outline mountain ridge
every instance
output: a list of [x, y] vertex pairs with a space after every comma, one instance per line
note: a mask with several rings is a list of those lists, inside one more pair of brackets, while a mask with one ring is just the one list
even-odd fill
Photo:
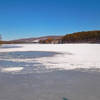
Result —
[[3, 43], [13, 44], [14, 43], [45, 43], [43, 44], [51, 43], [55, 44], [58, 43], [56, 44], [63, 43], [100, 43], [100, 30], [95, 30], [97, 31], [93, 30], [95, 31], [87, 31], [77, 32], [69, 34], [67, 34], [63, 36], [58, 36], [54, 35], [53, 37], [53, 35], [49, 36], [36, 37], [30, 38], [26, 38], [14, 40], [8, 41], [3, 41]]

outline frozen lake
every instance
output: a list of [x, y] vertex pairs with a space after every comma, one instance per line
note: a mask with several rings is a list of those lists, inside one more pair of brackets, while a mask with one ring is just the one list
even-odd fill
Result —
[[100, 45], [98, 44], [23, 44], [17, 45], [4, 45], [0, 47], [0, 100], [100, 100], [100, 95], [99, 97], [100, 89]]

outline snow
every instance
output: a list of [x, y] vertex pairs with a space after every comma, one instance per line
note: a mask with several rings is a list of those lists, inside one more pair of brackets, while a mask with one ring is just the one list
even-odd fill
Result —
[[[56, 52], [60, 54], [58, 54], [53, 56], [47, 57], [38, 58], [34, 58], [35, 61], [40, 63], [46, 67], [48, 69], [61, 69], [68, 70], [84, 68], [90, 69], [91, 68], [100, 68], [100, 44], [19, 44], [21, 45], [17, 44], [14, 46], [22, 46], [19, 48], [4, 48], [0, 49], [0, 52], [7, 52], [24, 51], [43, 51]], [[27, 59], [23, 60], [19, 59], [20, 60], [16, 59], [12, 59], [14, 60], [22, 62], [24, 61], [29, 62], [34, 61], [31, 59]], [[10, 70], [8, 69], [3, 69], [3, 71], [8, 71]], [[15, 70], [17, 69], [11, 69], [10, 71]]]
[[7, 68], [1, 68], [1, 72], [18, 72], [24, 69], [23, 67], [11, 67]]

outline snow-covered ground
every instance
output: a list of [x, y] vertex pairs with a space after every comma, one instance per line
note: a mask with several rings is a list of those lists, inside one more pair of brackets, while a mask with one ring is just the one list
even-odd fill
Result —
[[[8, 52], [29, 51], [43, 51], [56, 52], [59, 54], [52, 56], [48, 57], [34, 58], [34, 62], [35, 61], [42, 64], [43, 65], [48, 69], [62, 69], [67, 70], [74, 69], [87, 68], [87, 69], [91, 68], [95, 69], [93, 68], [100, 68], [100, 44], [22, 44], [18, 44], [14, 46], [20, 46], [22, 47], [14, 48], [2, 48], [1, 47], [0, 52]], [[33, 59], [12, 59], [12, 61], [23, 62], [33, 62]], [[3, 71], [7, 71], [7, 69], [2, 69]], [[18, 70], [17, 67], [16, 69]]]

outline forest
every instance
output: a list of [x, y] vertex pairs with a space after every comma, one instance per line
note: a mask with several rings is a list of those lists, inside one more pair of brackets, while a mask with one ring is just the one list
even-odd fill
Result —
[[85, 31], [81, 32], [78, 32], [69, 34], [65, 34], [67, 35], [61, 37], [57, 39], [47, 38], [49, 39], [44, 40], [40, 40], [40, 43], [47, 43], [45, 44], [52, 43], [59, 43], [57, 44], [62, 43], [100, 43], [100, 31]]
[[85, 31], [81, 32], [77, 32], [72, 34], [68, 34], [63, 37], [62, 38], [62, 43], [100, 43], [100, 31], [89, 31], [83, 32]]

